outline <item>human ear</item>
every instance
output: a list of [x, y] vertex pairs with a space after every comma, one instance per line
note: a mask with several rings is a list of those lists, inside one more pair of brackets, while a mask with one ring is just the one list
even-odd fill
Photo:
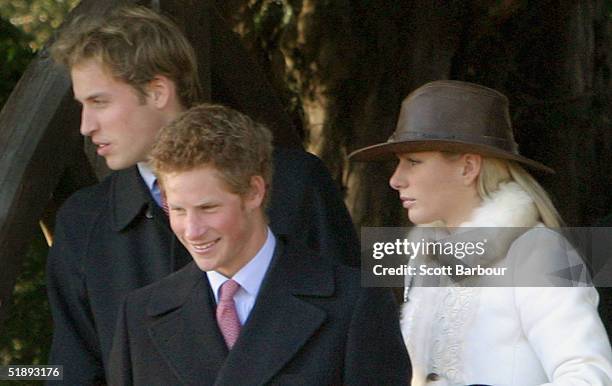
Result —
[[154, 106], [160, 109], [162, 109], [167, 106], [175, 92], [175, 87], [174, 82], [165, 76], [161, 75], [157, 75], [147, 84], [147, 91], [150, 99]]
[[259, 175], [251, 176], [250, 184], [250, 188], [245, 197], [245, 205], [247, 209], [252, 210], [259, 208], [263, 205], [264, 200], [267, 188], [263, 177]]
[[482, 156], [478, 154], [471, 153], [467, 153], [462, 156], [462, 164], [463, 168], [462, 173], [462, 178], [465, 185], [468, 186], [474, 183], [477, 179], [480, 173], [482, 165]]

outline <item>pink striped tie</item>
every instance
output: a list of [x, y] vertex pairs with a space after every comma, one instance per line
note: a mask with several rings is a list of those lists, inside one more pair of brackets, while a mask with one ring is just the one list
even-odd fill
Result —
[[231, 349], [239, 336], [241, 327], [233, 297], [240, 287], [240, 286], [236, 281], [229, 279], [220, 287], [220, 298], [217, 306], [216, 313], [217, 322], [222, 334], [229, 349]]

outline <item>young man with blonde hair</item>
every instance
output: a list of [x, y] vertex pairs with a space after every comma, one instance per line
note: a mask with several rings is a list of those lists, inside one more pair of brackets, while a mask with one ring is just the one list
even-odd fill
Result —
[[195, 261], [162, 280], [130, 294], [121, 310], [110, 361], [109, 380], [112, 385], [188, 384], [213, 385], [305, 384], [312, 385], [407, 385], [410, 378], [410, 363], [400, 334], [396, 303], [389, 289], [360, 287], [359, 270], [337, 264], [293, 238], [276, 234], [267, 225], [264, 207], [272, 176], [271, 135], [267, 129], [234, 110], [216, 105], [200, 105], [189, 110], [162, 131], [151, 153], [151, 164], [159, 178], [168, 203], [171, 228]]
[[[201, 99], [194, 51], [177, 26], [168, 19], [144, 7], [120, 8], [103, 19], [80, 18], [74, 21], [62, 34], [52, 48], [52, 57], [70, 71], [75, 99], [82, 104], [81, 133], [89, 137], [113, 173], [98, 184], [75, 193], [61, 208], [56, 219], [55, 240], [47, 261], [47, 286], [54, 322], [54, 333], [50, 362], [64, 366], [64, 383], [69, 385], [104, 383], [107, 363], [120, 302], [127, 293], [165, 277], [191, 261], [190, 256], [173, 235], [162, 207], [158, 183], [148, 164], [148, 156], [159, 130]], [[268, 210], [271, 228], [279, 234], [285, 233], [306, 239], [308, 245], [331, 259], [354, 261], [357, 243], [349, 216], [327, 172], [318, 159], [300, 150], [275, 149], [273, 158], [277, 173]]]

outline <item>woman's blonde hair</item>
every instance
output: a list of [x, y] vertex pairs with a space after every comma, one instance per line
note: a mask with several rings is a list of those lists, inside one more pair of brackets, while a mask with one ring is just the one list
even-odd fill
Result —
[[513, 181], [517, 183], [532, 199], [539, 213], [541, 221], [548, 227], [560, 227], [563, 222], [560, 215], [554, 206], [549, 196], [539, 183], [520, 165], [516, 162], [497, 158], [483, 157], [480, 174], [477, 183], [477, 190], [479, 195], [482, 199], [490, 197], [492, 193], [498, 190], [500, 183]]
[[[477, 182], [477, 191], [481, 199], [490, 198], [492, 194], [498, 190], [501, 183], [508, 182], [515, 182], [531, 197], [538, 211], [540, 219], [547, 227], [557, 228], [563, 225], [563, 220], [553, 204], [548, 194], [540, 184], [519, 164], [513, 161], [497, 158], [482, 156], [482, 161], [480, 173]], [[452, 160], [457, 159], [463, 154], [459, 153], [442, 151], [442, 155], [447, 159]]]

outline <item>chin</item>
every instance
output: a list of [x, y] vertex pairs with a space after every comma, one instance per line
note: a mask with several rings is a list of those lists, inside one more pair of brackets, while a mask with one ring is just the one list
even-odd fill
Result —
[[422, 216], [416, 215], [410, 215], [409, 213], [408, 217], [411, 222], [416, 225], [420, 225], [432, 223], [432, 222], [436, 221], [436, 220], [432, 218], [430, 219], [427, 218]]
[[209, 264], [206, 264], [206, 262], [200, 261], [197, 257], [193, 257], [193, 256], [191, 257], [195, 260], [194, 261], [200, 270], [206, 272], [211, 271], [215, 269], [215, 267]]
[[118, 162], [114, 162], [107, 160], [106, 163], [107, 167], [112, 170], [115, 171], [125, 169], [133, 165], [127, 165], [123, 163]]
[[105, 158], [106, 164], [108, 168], [115, 171], [120, 170], [126, 169], [131, 167], [142, 161], [142, 162], [146, 161], [147, 157], [137, 157], [136, 155], [128, 154], [119, 155], [109, 156]]
[[410, 221], [411, 222], [416, 225], [424, 224], [425, 223], [421, 217], [417, 215], [409, 213], [411, 212], [409, 210], [408, 214], [408, 218]]

